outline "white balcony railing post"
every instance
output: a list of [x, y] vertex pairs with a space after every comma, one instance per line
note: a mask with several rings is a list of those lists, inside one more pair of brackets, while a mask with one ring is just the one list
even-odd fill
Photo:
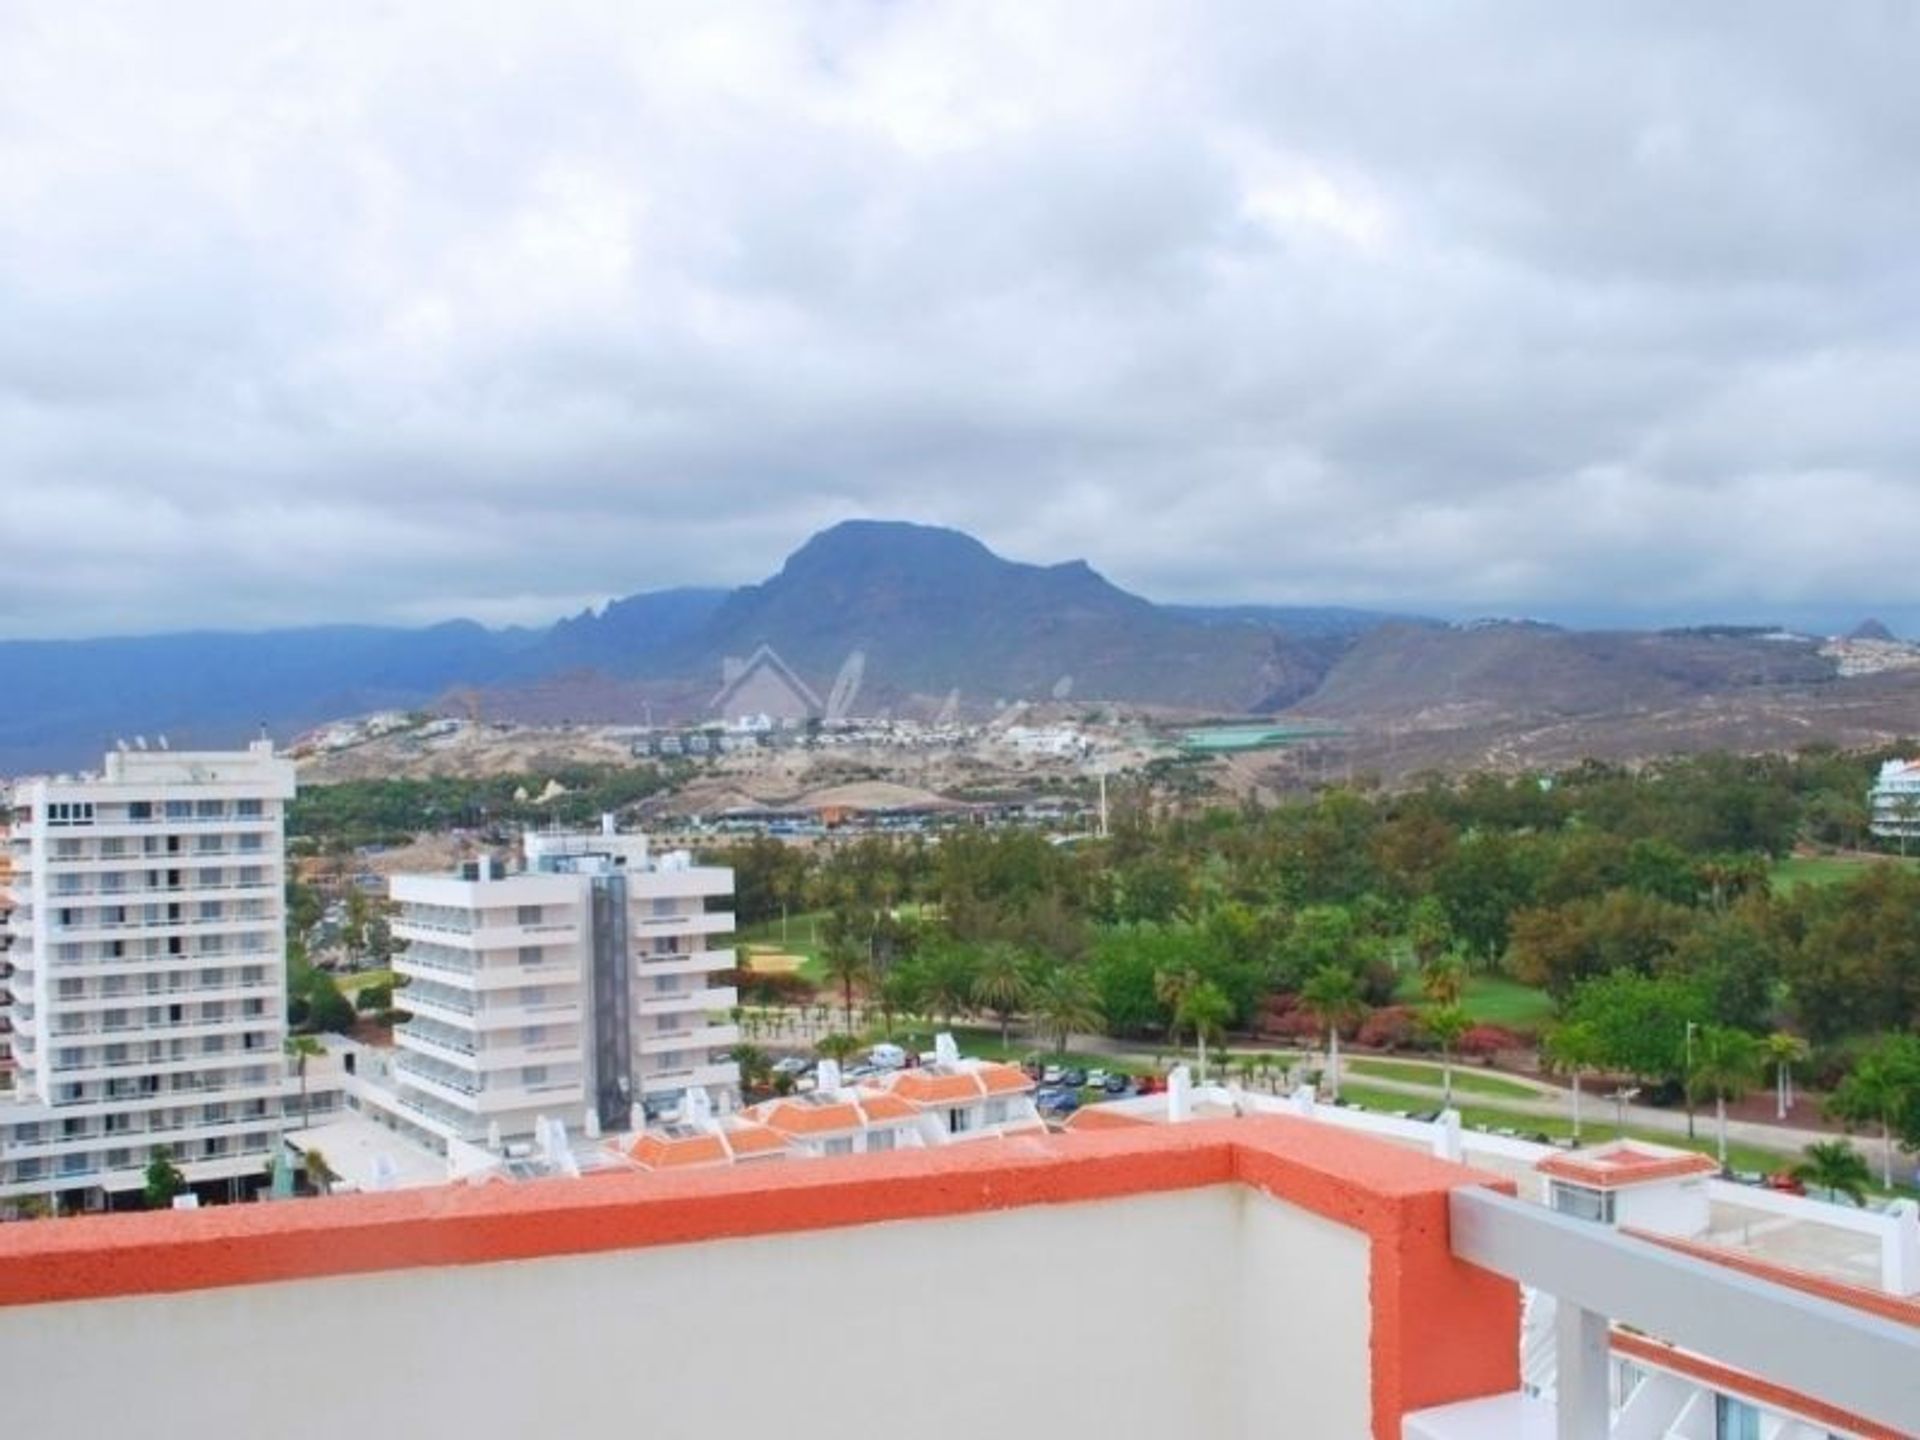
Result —
[[1609, 1388], [1610, 1326], [1607, 1317], [1562, 1300], [1555, 1313], [1557, 1440], [1609, 1440]]

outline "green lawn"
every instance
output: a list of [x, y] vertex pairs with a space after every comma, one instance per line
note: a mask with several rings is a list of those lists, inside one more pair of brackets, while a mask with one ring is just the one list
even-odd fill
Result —
[[[1367, 1058], [1353, 1058], [1342, 1062], [1342, 1072], [1436, 1087], [1442, 1084], [1442, 1067], [1437, 1064]], [[1535, 1099], [1541, 1096], [1535, 1088], [1509, 1079], [1455, 1064], [1453, 1083], [1456, 1093], [1475, 1094], [1497, 1099]]]
[[784, 923], [778, 918], [739, 930], [734, 937], [734, 946], [768, 945], [803, 958], [803, 963], [798, 973], [815, 986], [825, 984], [826, 976], [820, 962], [820, 930], [828, 915], [827, 910], [790, 914]]
[[351, 999], [364, 989], [378, 985], [392, 985], [397, 978], [391, 970], [369, 970], [358, 972], [339, 974], [335, 976], [337, 985], [342, 994]]
[[[1468, 980], [1462, 1003], [1472, 1021], [1512, 1028], [1538, 1030], [1552, 1018], [1552, 1002], [1545, 992], [1503, 976], [1475, 975]], [[1393, 998], [1399, 1003], [1417, 1005], [1426, 1004], [1417, 974], [1408, 974], [1401, 982]]]
[[1920, 863], [1920, 857], [1864, 855], [1832, 855], [1828, 856], [1794, 856], [1775, 862], [1769, 873], [1770, 884], [1776, 894], [1785, 894], [1806, 885], [1827, 885], [1856, 878], [1876, 864], [1883, 863], [1907, 867]]

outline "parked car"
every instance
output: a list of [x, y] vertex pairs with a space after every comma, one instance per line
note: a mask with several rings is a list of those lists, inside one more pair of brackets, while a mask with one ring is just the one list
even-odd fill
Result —
[[1065, 1070], [1060, 1078], [1062, 1084], [1076, 1089], [1087, 1085], [1087, 1076], [1085, 1071], [1076, 1067]]
[[1046, 1086], [1057, 1086], [1062, 1083], [1065, 1072], [1061, 1066], [1051, 1064], [1044, 1067], [1040, 1076], [1041, 1083]]
[[1038, 1092], [1035, 1098], [1036, 1107], [1042, 1114], [1059, 1115], [1069, 1114], [1080, 1108], [1081, 1101], [1075, 1091], [1064, 1089], [1055, 1089]]
[[1806, 1188], [1804, 1183], [1789, 1171], [1776, 1171], [1766, 1177], [1766, 1188], [1796, 1195], [1806, 1195]]
[[1104, 1089], [1109, 1076], [1105, 1069], [1095, 1068], [1089, 1070], [1085, 1078], [1085, 1084], [1090, 1087]]
[[811, 1072], [815, 1067], [815, 1062], [807, 1057], [797, 1056], [786, 1056], [774, 1062], [770, 1068], [772, 1073], [777, 1075], [800, 1076]]
[[906, 1067], [907, 1055], [904, 1049], [896, 1044], [880, 1043], [872, 1046], [868, 1057], [871, 1064], [884, 1070], [895, 1070]]
[[1107, 1074], [1101, 1086], [1107, 1094], [1117, 1096], [1129, 1094], [1132, 1090], [1131, 1077], [1121, 1073], [1115, 1073]]

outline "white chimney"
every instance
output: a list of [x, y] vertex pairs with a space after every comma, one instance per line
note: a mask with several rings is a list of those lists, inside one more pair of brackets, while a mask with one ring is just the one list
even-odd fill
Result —
[[831, 1094], [840, 1090], [842, 1086], [842, 1078], [839, 1063], [831, 1059], [823, 1059], [818, 1062], [815, 1080], [816, 1093]]
[[1168, 1122], [1181, 1123], [1191, 1118], [1191, 1074], [1187, 1066], [1183, 1064], [1175, 1067], [1168, 1077], [1167, 1091], [1168, 1101]]

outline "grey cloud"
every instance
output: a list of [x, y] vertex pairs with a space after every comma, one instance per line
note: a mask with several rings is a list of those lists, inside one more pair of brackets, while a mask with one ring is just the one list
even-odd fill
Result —
[[[383, 7], [10, 7], [0, 18], [0, 530], [0, 635], [347, 619], [540, 619], [636, 588], [758, 579], [813, 528], [859, 512], [960, 524], [1021, 559], [1081, 556], [1149, 595], [1684, 618], [1920, 604], [1897, 540], [1920, 524], [1913, 380], [1920, 377], [1918, 28], [1906, 6], [1675, 5], [1007, 4], [960, 5]], [[1836, 501], [1872, 510], [1863, 535]]]

